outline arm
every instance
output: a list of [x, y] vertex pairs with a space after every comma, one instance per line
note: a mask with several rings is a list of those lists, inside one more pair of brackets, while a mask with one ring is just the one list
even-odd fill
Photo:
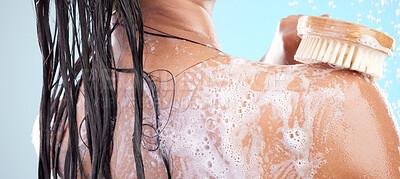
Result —
[[295, 61], [293, 57], [301, 41], [301, 40], [297, 35], [297, 22], [301, 15], [293, 15], [286, 18], [281, 19], [278, 25], [275, 35], [268, 51], [260, 61], [270, 64], [290, 65], [295, 64], [299, 64], [300, 62]]
[[[294, 15], [281, 19], [278, 25], [275, 35], [268, 51], [260, 61], [266, 63], [270, 64], [289, 65], [300, 64], [302, 63], [294, 60], [294, 56], [301, 41], [300, 37], [298, 37], [297, 32], [297, 27], [298, 19], [303, 15]], [[322, 15], [322, 17], [329, 17], [329, 15]]]

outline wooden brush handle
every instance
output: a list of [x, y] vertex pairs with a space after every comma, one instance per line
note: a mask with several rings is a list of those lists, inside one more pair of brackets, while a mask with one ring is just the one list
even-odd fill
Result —
[[380, 51], [388, 55], [393, 51], [395, 44], [394, 39], [387, 35], [383, 33], [367, 27], [352, 23], [344, 21], [323, 17], [308, 16], [304, 16], [299, 19], [297, 29], [299, 37], [301, 37], [301, 39], [303, 35], [308, 35], [317, 36], [345, 41], [352, 43], [358, 44]]

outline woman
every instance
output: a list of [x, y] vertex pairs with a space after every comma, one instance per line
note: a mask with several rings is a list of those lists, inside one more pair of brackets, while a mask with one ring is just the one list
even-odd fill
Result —
[[[55, 1], [56, 19], [56, 35], [53, 42], [48, 21], [49, 1], [36, 0], [39, 41], [43, 56], [44, 80], [41, 107], [41, 138], [39, 178], [49, 178], [52, 170], [53, 177], [72, 178], [81, 177], [104, 178], [163, 178], [167, 177], [182, 178], [217, 177], [222, 178], [293, 177], [373, 177], [392, 178], [399, 175], [400, 158], [398, 148], [399, 140], [392, 116], [375, 83], [371, 79], [352, 71], [334, 69], [325, 65], [303, 65], [287, 66], [267, 65], [233, 57], [221, 52], [211, 20], [214, 0], [153, 0], [65, 1], [61, 0]], [[296, 46], [282, 51], [295, 50]], [[287, 47], [291, 43], [284, 40]]]

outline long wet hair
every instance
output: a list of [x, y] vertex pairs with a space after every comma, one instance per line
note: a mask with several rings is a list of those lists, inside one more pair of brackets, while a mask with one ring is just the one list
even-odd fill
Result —
[[[64, 173], [63, 178], [77, 178], [78, 174], [83, 177], [83, 164], [81, 160], [79, 149], [79, 125], [76, 118], [78, 93], [83, 93], [85, 115], [83, 120], [85, 124], [87, 139], [85, 144], [90, 154], [91, 168], [90, 177], [95, 178], [111, 178], [110, 163], [112, 151], [112, 142], [117, 115], [117, 75], [115, 69], [115, 60], [112, 52], [111, 39], [112, 32], [118, 25], [123, 24], [129, 42], [134, 70], [135, 121], [134, 132], [132, 137], [137, 177], [144, 178], [144, 170], [141, 153], [141, 148], [143, 104], [143, 24], [141, 12], [138, 0], [53, 0], [35, 0], [38, 39], [43, 61], [43, 83], [40, 110], [40, 137], [39, 178], [57, 178], [59, 160], [64, 162]], [[59, 159], [60, 147], [66, 133], [68, 137], [68, 144], [65, 158]], [[113, 23], [112, 18], [113, 11], [118, 11], [119, 21]], [[50, 18], [53, 11], [54, 6], [55, 18]], [[84, 90], [80, 92], [81, 84]], [[166, 167], [169, 175], [169, 170], [167, 165]], [[68, 129], [68, 133], [64, 132]]]

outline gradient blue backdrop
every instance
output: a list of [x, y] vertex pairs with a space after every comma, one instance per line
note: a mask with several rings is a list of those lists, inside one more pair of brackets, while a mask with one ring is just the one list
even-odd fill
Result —
[[[0, 112], [1, 116], [0, 125], [0, 178], [36, 178], [37, 162], [30, 136], [34, 119], [38, 113], [41, 87], [41, 59], [37, 43], [34, 10], [31, 0], [13, 0], [7, 1], [3, 0], [0, 6], [0, 20], [2, 24], [0, 30], [0, 56], [1, 60], [0, 73], [1, 86], [0, 91]], [[356, 22], [360, 19], [359, 23], [374, 28], [380, 28], [399, 41], [400, 16], [396, 16], [396, 9], [400, 15], [400, 0], [377, 1], [367, 0], [362, 1], [358, 0], [315, 1], [303, 0], [296, 1], [240, 0], [217, 0], [213, 18], [220, 41], [225, 52], [237, 56], [257, 61], [265, 54], [272, 40], [277, 24], [281, 18], [294, 14], [317, 15], [328, 14], [335, 18]], [[395, 51], [396, 56], [387, 60], [385, 78], [378, 82], [389, 96], [389, 100], [397, 115], [399, 111], [400, 95], [400, 80], [399, 51]]]

